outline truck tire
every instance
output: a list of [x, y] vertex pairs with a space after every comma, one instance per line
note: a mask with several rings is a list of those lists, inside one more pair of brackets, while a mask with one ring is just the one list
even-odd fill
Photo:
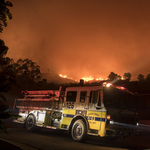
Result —
[[29, 115], [26, 120], [25, 126], [26, 124], [26, 129], [29, 131], [33, 131], [35, 127], [35, 122], [36, 124], [35, 117], [33, 115]]
[[85, 123], [84, 124], [83, 120], [79, 119], [80, 120], [76, 120], [73, 125], [71, 129], [71, 135], [73, 139], [74, 140], [79, 142], [83, 142], [85, 139], [87, 133], [87, 129]]

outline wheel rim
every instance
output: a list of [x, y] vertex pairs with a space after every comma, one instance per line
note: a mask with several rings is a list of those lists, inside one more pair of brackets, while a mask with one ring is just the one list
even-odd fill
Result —
[[76, 139], [80, 139], [82, 136], [82, 132], [83, 134], [82, 129], [82, 125], [78, 124], [77, 123], [74, 127], [73, 132], [73, 134]]
[[31, 118], [29, 118], [27, 122], [27, 129], [31, 129], [33, 125], [33, 119]]

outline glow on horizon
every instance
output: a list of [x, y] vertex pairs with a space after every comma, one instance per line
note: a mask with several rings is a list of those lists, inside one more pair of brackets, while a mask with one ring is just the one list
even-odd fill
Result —
[[[104, 80], [104, 79], [100, 77], [101, 78], [95, 78], [91, 76], [87, 77], [82, 77], [81, 80], [82, 78], [85, 82], [94, 81], [100, 81]], [[69, 77], [66, 75], [59, 74], [60, 77], [69, 79], [73, 80], [77, 82], [78, 82], [80, 81], [71, 77]]]

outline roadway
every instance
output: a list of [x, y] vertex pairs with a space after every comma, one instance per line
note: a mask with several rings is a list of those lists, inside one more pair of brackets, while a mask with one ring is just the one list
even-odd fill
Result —
[[137, 149], [141, 150], [146, 149], [150, 149], [150, 127], [144, 126], [138, 126], [141, 131], [141, 135], [139, 136], [126, 138], [122, 139], [118, 139], [114, 142], [109, 142], [99, 138], [98, 137], [88, 136], [87, 140], [83, 143], [79, 143], [72, 140], [71, 136], [65, 131], [60, 130], [42, 129], [41, 131], [33, 132], [29, 132], [25, 129], [24, 129], [22, 124], [17, 124], [19, 123], [12, 122], [12, 119], [6, 119], [8, 120], [3, 120], [8, 129], [9, 135], [8, 135], [1, 130], [0, 131], [0, 140], [4, 140], [18, 146], [24, 150], [77, 150], [75, 149], [84, 150], [121, 150], [130, 149], [128, 150]]

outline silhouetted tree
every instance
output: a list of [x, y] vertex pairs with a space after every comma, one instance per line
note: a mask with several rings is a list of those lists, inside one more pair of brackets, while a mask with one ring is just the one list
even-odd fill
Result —
[[36, 89], [41, 90], [46, 90], [47, 88], [48, 82], [47, 84], [47, 79], [43, 79], [39, 81], [36, 83]]
[[6, 100], [5, 96], [2, 95], [4, 94], [0, 94], [0, 130], [1, 129], [6, 133], [8, 134], [7, 129], [4, 124], [2, 120], [1, 119], [7, 119], [11, 117], [15, 118], [19, 118], [20, 116], [14, 114], [10, 111], [5, 111], [7, 110], [9, 106], [6, 102]]
[[117, 78], [120, 80], [121, 80], [121, 76], [119, 74]]
[[[0, 59], [2, 60], [5, 55], [7, 54], [8, 49], [7, 45], [6, 47], [4, 41], [0, 39]], [[1, 64], [3, 63], [1, 62], [0, 62]]]
[[[5, 44], [3, 40], [0, 39], [0, 115], [0, 119], [6, 119], [12, 117], [16, 118], [14, 117], [16, 116], [17, 118], [20, 116], [12, 114], [12, 112], [6, 111], [8, 108], [9, 107], [7, 103], [6, 104], [6, 99], [5, 97], [1, 92], [6, 92], [10, 89], [11, 89], [13, 85], [14, 85], [16, 80], [15, 79], [15, 75], [14, 73], [12, 64], [10, 63], [11, 61], [11, 59], [4, 56], [7, 54], [8, 48]], [[7, 26], [7, 21], [10, 19], [12, 19], [12, 15], [7, 7], [8, 6], [12, 7], [13, 6], [11, 2], [7, 1], [6, 3], [5, 0], [0, 0], [0, 33], [4, 29], [2, 28]], [[6, 126], [5, 128], [4, 124], [2, 120], [0, 120], [0, 129], [1, 129], [7, 133]]]
[[[6, 104], [6, 99], [4, 95], [3, 96], [2, 92], [6, 92], [11, 89], [14, 84], [15, 86], [16, 81], [15, 78], [15, 74], [13, 70], [13, 67], [10, 62], [13, 61], [9, 58], [4, 56], [7, 54], [8, 48], [5, 44], [3, 40], [0, 40], [0, 119], [6, 119], [11, 117], [15, 117], [15, 115], [8, 111], [6, 111], [8, 108], [9, 107], [7, 103]], [[0, 120], [0, 129], [1, 129], [7, 133], [6, 126], [5, 128], [4, 124], [2, 120]]]
[[0, 32], [4, 31], [2, 30], [4, 29], [2, 28], [7, 26], [7, 21], [11, 19], [12, 19], [12, 15], [7, 7], [7, 6], [12, 7], [13, 7], [12, 3], [9, 1], [4, 2], [6, 1], [4, 0], [0, 0]]
[[130, 81], [131, 77], [131, 75], [128, 71], [126, 74], [125, 72], [123, 76], [125, 80]]
[[149, 82], [150, 82], [150, 74], [148, 74], [146, 78], [146, 81]]
[[[7, 57], [4, 56], [7, 54], [8, 49], [7, 45], [6, 47], [4, 41], [0, 39], [0, 84], [1, 82], [0, 87], [0, 92], [6, 92], [11, 88], [14, 83], [15, 85], [15, 76], [14, 74], [12, 65], [10, 63], [11, 59]], [[3, 29], [3, 25], [5, 28], [7, 25], [7, 21], [10, 19], [12, 19], [12, 15], [7, 7], [8, 6], [12, 7], [13, 6], [11, 2], [7, 1], [6, 3], [5, 0], [0, 0], [0, 31], [1, 33]]]
[[108, 77], [109, 80], [113, 81], [113, 80], [118, 78], [119, 76], [113, 72], [111, 72]]
[[15, 86], [16, 81], [15, 74], [13, 68], [13, 67], [10, 63], [12, 60], [10, 58], [6, 57], [4, 57], [6, 54], [8, 50], [8, 49], [7, 45], [6, 47], [4, 41], [2, 40], [0, 40], [0, 84], [1, 82], [0, 87], [0, 92], [6, 92], [11, 89], [14, 84]]
[[6, 65], [8, 66], [4, 66], [0, 72], [0, 84], [1, 82], [0, 87], [0, 92], [8, 92], [11, 88], [12, 90], [12, 88], [16, 83], [16, 76], [14, 72], [13, 67], [12, 65]]
[[139, 74], [137, 78], [139, 82], [140, 81], [144, 81], [144, 76], [145, 75]]
[[23, 59], [19, 59], [14, 65], [15, 73], [16, 71], [17, 81], [20, 86], [25, 88], [33, 86], [33, 85], [39, 81], [40, 81], [41, 77], [40, 66], [36, 65], [36, 63], [31, 61], [32, 60], [27, 59], [21, 60]]

